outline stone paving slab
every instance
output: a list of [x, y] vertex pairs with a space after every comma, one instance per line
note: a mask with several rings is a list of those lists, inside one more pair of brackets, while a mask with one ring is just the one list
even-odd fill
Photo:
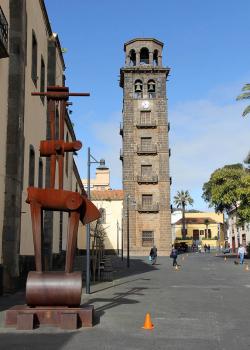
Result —
[[[66, 332], [56, 328], [42, 327], [33, 331], [23, 332], [10, 329], [0, 328], [0, 349], [59, 349], [102, 349], [113, 350], [168, 349], [231, 350], [238, 349], [242, 350], [250, 349], [250, 331], [249, 308], [250, 282], [250, 271], [246, 271], [244, 266], [234, 265], [233, 260], [224, 262], [223, 257], [216, 257], [212, 254], [201, 254], [195, 253], [188, 256], [184, 255], [184, 260], [179, 257], [179, 262], [182, 266], [178, 272], [172, 268], [170, 258], [159, 258], [156, 266], [151, 266], [146, 258], [131, 258], [131, 268], [126, 270], [126, 261], [114, 263], [116, 280], [91, 287], [92, 295], [83, 295], [83, 300], [94, 305], [97, 313], [96, 325], [92, 328]], [[152, 321], [155, 327], [151, 332], [142, 329], [146, 312], [150, 312]]]

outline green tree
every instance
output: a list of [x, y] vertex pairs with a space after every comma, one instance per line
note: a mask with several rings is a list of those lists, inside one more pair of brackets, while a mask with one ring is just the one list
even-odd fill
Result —
[[193, 204], [193, 200], [190, 195], [189, 192], [190, 191], [186, 191], [180, 190], [182, 191], [177, 191], [177, 193], [174, 197], [174, 203], [177, 207], [182, 209], [182, 238], [185, 238], [186, 234], [186, 230], [185, 213], [185, 209], [187, 205], [191, 205]]
[[242, 164], [235, 164], [231, 165], [227, 165], [214, 171], [211, 176], [209, 181], [203, 185], [203, 194], [202, 196], [205, 201], [208, 202], [210, 207], [214, 207], [216, 212], [224, 212], [229, 213], [233, 209], [237, 210], [236, 211], [237, 222], [241, 223], [249, 219], [250, 219], [250, 174], [248, 170], [244, 168]]
[[[245, 91], [239, 95], [236, 99], [237, 100], [241, 100], [250, 99], [250, 84], [245, 84], [242, 89], [242, 91]], [[243, 118], [244, 117], [248, 114], [250, 113], [250, 105], [246, 107], [242, 114]]]

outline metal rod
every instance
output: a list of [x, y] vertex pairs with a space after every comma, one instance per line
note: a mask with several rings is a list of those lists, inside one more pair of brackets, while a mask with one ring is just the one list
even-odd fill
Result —
[[31, 95], [34, 96], [47, 96], [51, 97], [60, 96], [64, 97], [65, 96], [90, 96], [90, 93], [73, 93], [63, 92], [65, 91], [61, 92], [56, 91], [54, 92], [32, 92]]
[[117, 254], [119, 257], [119, 223], [117, 219]]
[[[86, 227], [87, 232], [86, 237], [86, 294], [90, 294], [90, 224], [87, 224]], [[87, 192], [89, 200], [90, 200], [90, 147], [88, 147], [88, 154], [87, 173]]]
[[131, 267], [130, 266], [129, 246], [129, 195], [127, 195], [127, 268]]

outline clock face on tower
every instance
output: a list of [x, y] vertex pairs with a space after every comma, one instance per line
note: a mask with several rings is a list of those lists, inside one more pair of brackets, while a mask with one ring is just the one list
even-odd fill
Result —
[[147, 109], [149, 106], [149, 101], [146, 100], [142, 102], [142, 107], [143, 109]]

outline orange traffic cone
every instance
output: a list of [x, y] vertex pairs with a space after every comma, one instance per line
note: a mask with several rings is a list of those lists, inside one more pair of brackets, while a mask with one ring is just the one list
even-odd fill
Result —
[[147, 313], [145, 317], [144, 326], [142, 328], [147, 330], [151, 330], [155, 327], [154, 326], [151, 321], [151, 318], [149, 313]]

